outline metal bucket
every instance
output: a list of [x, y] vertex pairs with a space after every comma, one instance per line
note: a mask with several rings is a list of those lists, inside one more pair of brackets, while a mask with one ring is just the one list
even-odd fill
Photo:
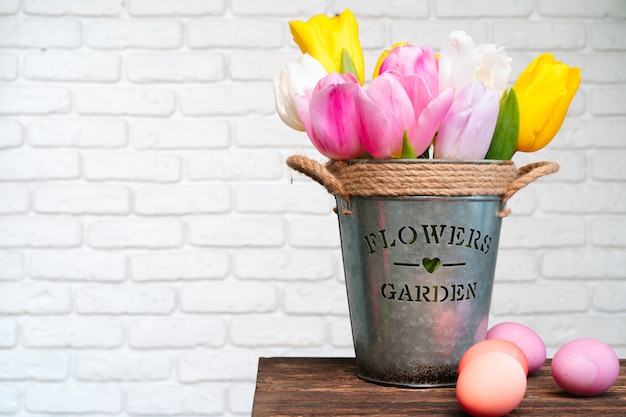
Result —
[[416, 387], [454, 386], [457, 378], [457, 366], [462, 355], [473, 344], [484, 339], [486, 335], [502, 218], [496, 214], [503, 208], [500, 196], [442, 197], [407, 196], [403, 197], [352, 197], [349, 202], [338, 196], [337, 204], [345, 275], [354, 344], [359, 378], [369, 381], [389, 385]]

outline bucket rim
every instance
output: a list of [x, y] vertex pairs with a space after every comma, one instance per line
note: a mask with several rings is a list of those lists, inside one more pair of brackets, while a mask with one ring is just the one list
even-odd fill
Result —
[[359, 164], [431, 164], [454, 165], [515, 165], [511, 160], [478, 160], [456, 159], [350, 159], [341, 161], [350, 165]]

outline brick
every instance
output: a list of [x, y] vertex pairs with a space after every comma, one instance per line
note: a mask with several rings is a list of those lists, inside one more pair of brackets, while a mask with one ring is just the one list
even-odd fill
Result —
[[24, 319], [21, 324], [23, 344], [28, 347], [41, 348], [45, 347], [64, 348], [96, 348], [103, 349], [120, 347], [124, 339], [124, 326], [122, 321], [116, 318], [104, 317], [73, 318], [67, 317], [39, 317], [35, 319], [31, 318]]
[[173, 112], [175, 105], [175, 96], [172, 90], [129, 87], [92, 87], [75, 91], [76, 103], [76, 109], [80, 114], [87, 115], [121, 115], [144, 116], [168, 116]]
[[[300, 55], [292, 52], [258, 50], [260, 51], [242, 51], [236, 50], [229, 55], [228, 64], [228, 72], [232, 79], [246, 81], [266, 81], [272, 79], [280, 74], [281, 69], [287, 62], [296, 60]], [[255, 62], [255, 65], [250, 65], [250, 62]]]
[[174, 288], [161, 286], [129, 285], [123, 287], [109, 284], [100, 284], [75, 288], [75, 303], [77, 312], [83, 314], [169, 314], [175, 309], [176, 297]]
[[132, 254], [130, 260], [130, 265], [132, 278], [137, 281], [166, 281], [181, 280], [214, 279], [225, 278], [229, 271], [229, 258], [226, 252], [211, 250], [209, 251], [199, 251], [177, 252], [172, 251], [162, 252], [153, 252], [141, 254]]
[[204, 246], [230, 247], [251, 246], [279, 246], [284, 243], [285, 225], [280, 217], [273, 218], [218, 216], [193, 219], [188, 220], [189, 243], [193, 245]]
[[626, 148], [626, 143], [620, 138], [620, 134], [626, 129], [626, 120], [594, 118], [595, 119], [572, 119], [565, 125], [561, 129], [559, 133], [559, 141], [554, 145], [572, 149], [601, 148]]
[[31, 54], [26, 55], [24, 59], [24, 67], [23, 71], [25, 78], [33, 80], [54, 81], [93, 81], [110, 82], [119, 80], [120, 68], [120, 60], [119, 56], [110, 54], [86, 53], [74, 53], [46, 52], [45, 53]]
[[583, 49], [587, 44], [587, 33], [586, 24], [582, 22], [558, 21], [518, 21], [512, 22], [497, 21], [493, 23], [493, 39], [496, 44], [505, 46], [507, 49], [532, 50], [550, 50], [554, 51], [563, 50], [576, 50]]
[[0, 80], [5, 81], [10, 81], [15, 79], [18, 75], [18, 59], [16, 55], [5, 53], [0, 53]]
[[[228, 393], [229, 409], [236, 413], [245, 414], [252, 410], [255, 387], [255, 383], [251, 382], [243, 382], [239, 383], [229, 384]], [[256, 370], [256, 363], [254, 368]]]
[[475, 1], [471, 3], [460, 3], [453, 0], [436, 0], [435, 5], [435, 13], [437, 17], [516, 17], [520, 18], [529, 16], [533, 11], [535, 7], [534, 1], [530, 0], [523, 0], [509, 3], [497, 2], [490, 0], [483, 0]]
[[285, 148], [292, 148], [300, 154], [303, 148], [312, 151], [313, 147], [310, 141], [304, 132], [297, 132], [290, 128], [279, 119], [277, 115], [273, 115], [268, 117], [249, 116], [236, 121], [236, 128], [234, 132], [235, 141], [240, 147], [261, 148], [272, 148], [276, 147]]
[[137, 219], [126, 218], [122, 219], [115, 219], [95, 221], [89, 227], [87, 231], [87, 240], [90, 246], [96, 248], [174, 248], [182, 246], [184, 240], [182, 223], [177, 219]]
[[0, 14], [13, 14], [17, 12], [19, 8], [19, 0], [6, 0], [1, 3], [0, 4]]
[[320, 8], [313, 4], [304, 0], [278, 0], [273, 2], [271, 10], [265, 7], [260, 3], [250, 0], [231, 0], [231, 9], [235, 15], [250, 16], [267, 16], [271, 15], [282, 16], [311, 16], [320, 13]]
[[34, 120], [27, 125], [26, 130], [29, 144], [36, 147], [58, 147], [62, 146], [84, 148], [94, 147], [103, 148], [116, 148], [125, 146], [128, 141], [128, 127], [124, 120], [89, 118], [78, 119], [56, 118], [43, 118]]
[[135, 209], [138, 214], [147, 215], [175, 214], [225, 213], [231, 209], [231, 194], [230, 187], [226, 185], [196, 186], [189, 186], [177, 185], [175, 186], [150, 186], [139, 188], [135, 191]]
[[626, 9], [620, 0], [602, 0], [590, 2], [583, 0], [570, 0], [565, 8], [562, 2], [551, 0], [540, 0], [537, 9], [540, 14], [545, 16], [562, 17], [579, 17], [588, 19], [594, 17], [626, 17]]
[[20, 408], [21, 400], [21, 392], [18, 384], [0, 383], [0, 413], [13, 414], [19, 412]]
[[164, 352], [139, 352], [125, 351], [103, 352], [78, 351], [74, 358], [75, 378], [81, 381], [103, 382], [110, 381], [137, 382], [145, 382], [165, 380], [171, 376], [173, 367], [170, 355]]
[[595, 214], [626, 213], [626, 202], [623, 197], [626, 192], [626, 185], [618, 183], [586, 184], [555, 184], [546, 188], [540, 201], [541, 210], [547, 212], [569, 214], [573, 213], [586, 214]]
[[626, 50], [626, 31], [622, 20], [603, 19], [591, 23], [591, 45], [593, 49], [607, 51], [622, 51]]
[[586, 240], [586, 236], [585, 232], [586, 228], [583, 220], [577, 217], [571, 218], [513, 218], [507, 219], [503, 223], [500, 243], [500, 247], [507, 248], [532, 248], [572, 246], [584, 245]]
[[411, 18], [424, 18], [429, 17], [430, 13], [429, 0], [420, 0], [407, 2], [402, 0], [394, 0], [386, 3], [378, 2], [364, 2], [357, 0], [338, 0], [333, 3], [333, 13], [339, 13], [347, 8], [351, 9], [355, 14], [359, 20], [363, 17], [376, 18], [383, 18], [390, 17], [410, 19]]
[[286, 166], [282, 154], [274, 151], [263, 152], [239, 151], [231, 151], [229, 152], [210, 152], [196, 153], [189, 157], [187, 161], [187, 174], [190, 179], [195, 180], [223, 180], [227, 181], [240, 180], [267, 180], [280, 178], [286, 170]]
[[330, 213], [335, 204], [333, 199], [324, 188], [316, 184], [292, 186], [293, 185], [274, 185], [268, 186], [241, 186], [237, 188], [237, 207], [238, 211], [249, 213], [289, 213], [322, 214]]
[[252, 316], [250, 317], [232, 319], [230, 327], [230, 341], [237, 346], [257, 347], [264, 346], [274, 346], [307, 347], [322, 346], [326, 340], [326, 323], [321, 317], [270, 317]]
[[626, 151], [621, 151], [614, 150], [610, 151], [598, 152], [592, 155], [592, 168], [591, 170], [592, 178], [597, 180], [614, 181], [622, 181], [626, 180], [626, 166], [623, 164], [626, 159]]
[[590, 240], [593, 245], [612, 247], [626, 247], [626, 235], [624, 232], [626, 229], [626, 218], [622, 217], [602, 217], [591, 220], [591, 238]]
[[223, 388], [219, 385], [207, 385], [203, 384], [187, 385], [165, 384], [161, 385], [138, 385], [128, 388], [126, 395], [126, 408], [130, 414], [134, 414], [151, 416], [174, 415], [218, 415], [222, 412], [224, 405], [224, 395]]
[[225, 380], [229, 381], [236, 380], [254, 380], [256, 376], [256, 371], [258, 360], [258, 354], [252, 350], [236, 351], [222, 349], [218, 351], [209, 351], [208, 350], [183, 352], [178, 358], [177, 366], [178, 368], [178, 380], [184, 383], [193, 383], [206, 381]]
[[504, 249], [498, 251], [495, 275], [496, 285], [499, 285], [498, 282], [531, 282], [535, 281], [540, 277], [539, 268], [539, 261], [534, 252], [530, 252], [517, 250], [508, 250]]
[[220, 15], [224, 12], [225, 6], [224, 0], [188, 0], [184, 1], [176, 0], [133, 0], [128, 6], [130, 14], [134, 16], [156, 16], [160, 15], [169, 16], [187, 16], [210, 15]]
[[219, 347], [223, 345], [226, 339], [226, 327], [223, 319], [209, 316], [203, 317], [171, 317], [155, 319], [149, 318], [134, 319], [128, 322], [128, 337], [129, 345], [134, 348], [183, 348], [206, 347]]
[[611, 248], [594, 249], [567, 249], [552, 250], [544, 254], [541, 270], [543, 275], [550, 279], [579, 279], [583, 280], [598, 279], [624, 279], [626, 267], [626, 259], [623, 249]]
[[126, 255], [121, 252], [99, 252], [72, 250], [41, 250], [31, 253], [29, 264], [29, 276], [36, 279], [57, 280], [118, 282], [126, 279]]
[[19, 18], [6, 18], [0, 18], [0, 46], [4, 47], [25, 48], [77, 48], [81, 46], [81, 25], [79, 21], [72, 19]]
[[71, 299], [71, 293], [68, 286], [60, 284], [53, 285], [37, 283], [23, 283], [5, 283], [1, 284], [0, 299], [0, 312], [6, 314], [55, 314], [68, 313], [72, 310]]
[[8, 281], [19, 280], [24, 277], [25, 269], [25, 263], [23, 254], [18, 252], [14, 252], [0, 251], [0, 280], [4, 280]]
[[117, 413], [121, 411], [123, 406], [122, 388], [116, 384], [111, 384], [63, 382], [64, 383], [36, 383], [28, 385], [24, 392], [24, 405], [27, 410], [34, 413], [61, 413], [66, 415], [70, 413]]
[[623, 325], [623, 317], [616, 316], [581, 314], [566, 314], [564, 315], [551, 315], [543, 316], [531, 327], [543, 338], [545, 343], [552, 346], [559, 347], [568, 342], [574, 339], [582, 337], [587, 337], [599, 339], [612, 346], [623, 346], [626, 339], [626, 329]]
[[290, 221], [288, 240], [294, 247], [323, 248], [334, 248], [339, 247], [340, 241], [338, 223], [336, 217], [322, 217], [318, 218], [297, 218]]
[[626, 100], [624, 100], [624, 94], [626, 94], [626, 87], [620, 86], [614, 86], [610, 87], [602, 87], [596, 88], [591, 91], [590, 102], [590, 107], [592, 114], [602, 116], [609, 116], [626, 115]]
[[589, 308], [588, 291], [584, 283], [569, 284], [565, 286], [561, 283], [549, 284], [540, 284], [536, 283], [532, 285], [512, 283], [497, 283], [493, 290], [491, 312], [496, 315], [540, 314], [544, 313], [548, 314], [586, 312]]
[[24, 11], [30, 14], [53, 15], [53, 16], [66, 15], [95, 16], [118, 16], [123, 10], [123, 6], [117, 0], [91, 0], [87, 2], [79, 0], [64, 0], [52, 2], [41, 0], [25, 0], [24, 5]]
[[174, 49], [181, 46], [183, 37], [181, 23], [175, 20], [139, 20], [135, 19], [121, 20], [117, 19], [115, 20], [104, 20], [94, 21], [88, 24], [85, 30], [86, 42], [89, 47], [97, 49], [114, 49], [135, 48], [158, 49]]
[[27, 114], [40, 115], [60, 113], [65, 113], [69, 112], [71, 105], [71, 98], [70, 93], [66, 88], [53, 86], [4, 85], [0, 87], [0, 114]]
[[345, 291], [345, 287], [342, 283], [332, 282], [330, 283], [304, 283], [290, 284], [286, 285], [283, 291], [283, 308], [286, 313], [293, 314], [348, 315], [348, 306]]
[[123, 186], [108, 185], [56, 184], [48, 184], [35, 187], [33, 193], [34, 210], [40, 213], [83, 214], [125, 214], [129, 212], [130, 206], [130, 198], [128, 189]]
[[113, 180], [136, 181], [165, 182], [170, 182], [179, 181], [181, 174], [181, 160], [177, 155], [150, 153], [143, 153], [137, 152], [133, 153], [111, 152], [102, 151], [95, 153], [87, 153], [83, 154], [83, 174], [86, 179], [91, 180]]
[[2, 119], [0, 122], [0, 148], [8, 148], [17, 147], [22, 144], [22, 128], [20, 124], [16, 121], [12, 120]]
[[[389, 48], [394, 42], [407, 42], [422, 46], [428, 46], [432, 48], [436, 51], [440, 50], [443, 43], [449, 36], [451, 32], [458, 30], [462, 28], [477, 44], [481, 44], [489, 42], [489, 25], [476, 19], [464, 20], [455, 20], [451, 21], [421, 21], [417, 26], [413, 20], [399, 20], [390, 26], [390, 40], [383, 45], [384, 48]], [[372, 46], [378, 49], [381, 47]], [[381, 52], [377, 50], [377, 55]]]
[[16, 346], [17, 340], [17, 331], [18, 327], [17, 325], [17, 321], [13, 319], [5, 319], [0, 319], [0, 347], [4, 348], [8, 348]]
[[330, 326], [330, 341], [332, 346], [340, 348], [345, 348], [349, 351], [343, 356], [354, 356], [352, 333], [352, 327], [349, 318], [345, 317], [340, 319], [331, 319]]
[[[202, 18], [189, 21], [187, 26], [188, 32], [188, 43], [191, 48], [217, 48], [221, 47], [234, 48], [273, 48], [282, 46], [283, 42], [284, 27], [284, 23], [276, 20], [248, 18], [242, 19], [228, 19]], [[247, 30], [241, 30], [244, 26]]]
[[47, 381], [64, 380], [69, 376], [70, 358], [68, 354], [60, 352], [46, 351], [15, 351], [4, 352], [0, 357], [0, 367], [3, 371], [0, 379], [5, 380], [30, 380]]
[[131, 81], [140, 83], [161, 82], [203, 82], [218, 81], [224, 78], [224, 60], [221, 53], [182, 53], [178, 52], [166, 54], [133, 54], [126, 57], [126, 75]]
[[27, 186], [16, 184], [0, 184], [0, 195], [2, 198], [0, 201], [0, 214], [16, 214], [28, 212], [30, 203], [29, 192]]
[[318, 250], [297, 250], [251, 249], [243, 248], [234, 253], [234, 273], [238, 278], [249, 279], [274, 280], [306, 280], [315, 281], [329, 278], [334, 275], [335, 256], [333, 252]]
[[189, 313], [262, 313], [275, 311], [278, 305], [278, 297], [276, 288], [271, 285], [262, 283], [224, 282], [217, 282], [203, 283], [185, 283], [180, 289], [180, 307], [182, 311]]
[[74, 247], [80, 245], [82, 241], [82, 225], [80, 220], [74, 218], [56, 217], [5, 217], [0, 220], [0, 247], [33, 247], [37, 248], [50, 247]]
[[35, 151], [31, 150], [27, 151], [19, 150], [13, 151], [5, 151], [0, 154], [0, 180], [32, 180], [73, 179], [79, 177], [79, 156], [77, 152], [69, 150]]
[[626, 285], [615, 282], [606, 282], [600, 281], [595, 284], [592, 294], [592, 304], [595, 310], [614, 313], [626, 311], [626, 307], [623, 301], [626, 296]]
[[190, 116], [240, 115], [246, 115], [250, 113], [263, 113], [267, 114], [276, 111], [273, 102], [270, 98], [273, 94], [273, 86], [269, 83], [247, 83], [245, 84], [220, 84], [212, 86], [189, 88], [179, 90], [180, 107], [183, 115]]
[[[568, 66], [581, 68], [581, 78], [588, 83], [609, 84], [622, 83], [626, 82], [626, 75], [615, 67], [626, 65], [626, 53], [622, 52], [616, 52], [612, 53], [606, 52], [595, 52], [591, 53], [587, 52], [585, 53], [577, 53], [559, 54], [558, 59], [570, 65]], [[583, 120], [587, 122], [603, 122], [596, 120]], [[568, 124], [572, 124], [573, 120], [568, 118]], [[578, 93], [582, 95], [582, 91]], [[562, 136], [561, 132], [558, 136]]]
[[135, 122], [132, 127], [132, 140], [136, 148], [141, 149], [214, 149], [225, 148], [230, 145], [230, 130], [228, 122], [224, 120], [214, 120], [205, 119], [201, 120], [176, 120]]

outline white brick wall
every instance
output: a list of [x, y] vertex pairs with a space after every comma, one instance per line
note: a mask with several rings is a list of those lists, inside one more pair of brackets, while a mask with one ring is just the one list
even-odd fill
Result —
[[583, 83], [558, 138], [543, 152], [515, 157], [518, 164], [549, 159], [559, 161], [562, 171], [523, 190], [511, 200], [512, 215], [504, 220], [491, 323], [512, 319], [530, 325], [544, 337], [551, 356], [560, 345], [576, 337], [597, 337], [611, 343], [621, 357], [626, 357], [626, 107], [626, 2], [609, 0], [523, 0], [514, 2], [433, 0], [404, 1], [330, 0], [321, 3], [302, 0], [0, 0], [0, 414], [9, 416], [54, 415], [161, 416], [249, 416], [259, 355], [353, 355], [333, 200], [319, 185], [287, 169], [284, 161], [289, 154], [302, 153], [320, 158], [304, 136], [285, 127], [274, 114], [271, 80], [284, 62], [298, 57], [286, 21], [351, 8], [359, 20], [369, 74], [381, 49], [401, 40], [438, 47], [450, 30], [465, 29], [478, 41], [503, 44], [513, 58], [514, 77], [537, 54], [551, 49], [563, 61], [582, 67]]

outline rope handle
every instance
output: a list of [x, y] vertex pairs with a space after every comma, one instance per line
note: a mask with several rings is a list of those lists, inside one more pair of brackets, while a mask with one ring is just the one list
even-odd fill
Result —
[[339, 195], [347, 201], [349, 200], [349, 196], [341, 182], [328, 170], [326, 166], [316, 161], [301, 155], [294, 155], [287, 158], [287, 165], [293, 169], [313, 179], [326, 188], [329, 193]]
[[[299, 155], [292, 155], [287, 160], [287, 165], [293, 169], [301, 173], [306, 175], [319, 183], [326, 188], [329, 193], [339, 195], [347, 201], [349, 200], [349, 195], [343, 185], [331, 171], [324, 165], [307, 157]], [[544, 176], [557, 172], [560, 166], [554, 162], [537, 162], [523, 166], [517, 170], [516, 177], [507, 188], [502, 197], [502, 205], [505, 207], [505, 203], [517, 192], [532, 182]], [[498, 215], [500, 217], [506, 217], [512, 211], [508, 208], [504, 208]]]
[[[518, 191], [534, 181], [544, 176], [557, 172], [559, 169], [558, 163], [545, 161], [543, 162], [537, 162], [526, 165], [518, 169], [516, 178], [509, 186], [502, 196], [502, 201], [503, 207], [508, 200]], [[511, 213], [511, 209], [505, 208], [497, 215], [502, 218]]]

